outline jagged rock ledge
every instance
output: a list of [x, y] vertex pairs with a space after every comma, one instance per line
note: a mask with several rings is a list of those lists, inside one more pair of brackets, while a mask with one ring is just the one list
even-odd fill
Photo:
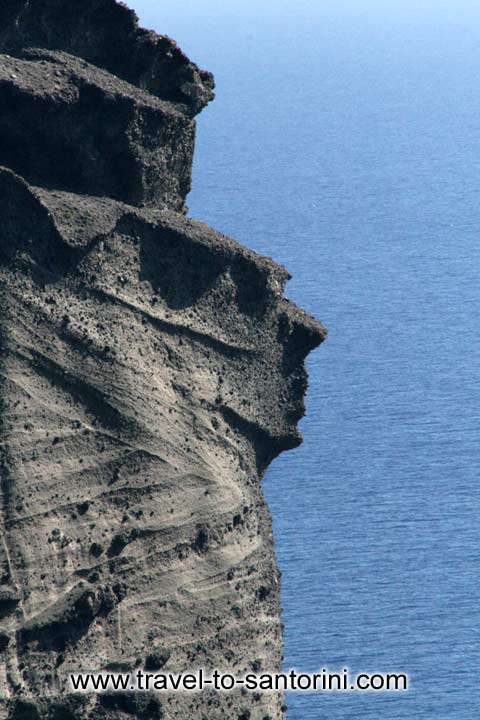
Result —
[[62, 50], [85, 60], [165, 100], [182, 104], [191, 115], [197, 114], [213, 97], [214, 80], [211, 73], [201, 70], [187, 58], [174, 41], [166, 36], [140, 28], [136, 14], [123, 3], [112, 0], [2, 0], [0, 11], [0, 51], [13, 55], [21, 54], [26, 47], [37, 47], [52, 50]]
[[79, 59], [58, 51], [24, 50], [21, 59], [0, 54], [0, 102], [3, 108], [0, 114], [0, 163], [11, 168], [34, 184], [50, 188], [63, 188], [72, 192], [111, 197], [136, 206], [167, 207], [181, 212], [185, 211], [185, 199], [190, 189], [195, 130], [194, 122], [174, 103], [161, 100]]

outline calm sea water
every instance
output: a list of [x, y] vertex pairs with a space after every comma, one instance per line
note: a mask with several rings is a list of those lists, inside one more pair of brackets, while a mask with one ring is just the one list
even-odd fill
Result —
[[330, 329], [329, 341], [311, 356], [308, 413], [303, 422], [305, 445], [275, 461], [264, 484], [274, 520], [279, 560], [283, 573], [283, 602], [286, 631], [286, 665], [308, 670], [349, 666], [353, 671], [393, 669], [410, 673], [412, 686], [409, 694], [343, 694], [290, 696], [290, 720], [476, 720], [480, 717], [479, 488], [480, 144], [480, 12], [473, 3], [350, 2], [262, 2], [205, 0], [136, 2], [142, 21], [176, 38], [189, 55], [216, 74], [219, 97], [200, 118], [191, 214], [287, 265], [293, 274], [288, 295], [321, 319]]

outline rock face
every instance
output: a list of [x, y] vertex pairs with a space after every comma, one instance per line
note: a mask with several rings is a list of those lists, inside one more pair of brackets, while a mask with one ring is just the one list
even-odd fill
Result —
[[217, 668], [240, 675], [253, 669], [279, 670], [282, 656], [278, 574], [269, 515], [259, 483], [274, 456], [300, 443], [297, 423], [302, 414], [306, 381], [303, 358], [324, 339], [325, 329], [282, 296], [287, 270], [182, 215], [189, 186], [194, 131], [192, 115], [211, 98], [212, 78], [189, 62], [172, 41], [139, 29], [132, 11], [110, 0], [84, 0], [81, 4], [55, 0], [5, 1], [0, 12], [0, 97], [0, 254], [0, 433], [0, 508], [3, 533], [0, 548], [0, 718], [46, 720], [281, 718], [283, 697], [269, 694], [73, 695], [68, 686], [68, 672], [145, 669], [176, 672]]
[[12, 168], [33, 184], [51, 188], [61, 188], [78, 193], [110, 197], [137, 206], [167, 207], [182, 212], [185, 207], [185, 198], [190, 189], [191, 171], [194, 140], [194, 121], [174, 103], [163, 101], [83, 61], [61, 52], [30, 50], [22, 53], [23, 60], [0, 54], [0, 103], [4, 109], [0, 114], [0, 164]]
[[0, 11], [0, 51], [13, 55], [19, 55], [25, 47], [40, 47], [52, 50], [61, 50], [79, 57], [163, 99], [181, 104], [190, 114], [195, 115], [213, 98], [213, 75], [201, 70], [188, 59], [170, 38], [139, 28], [136, 14], [124, 5], [113, 0], [26, 0], [2, 0]]

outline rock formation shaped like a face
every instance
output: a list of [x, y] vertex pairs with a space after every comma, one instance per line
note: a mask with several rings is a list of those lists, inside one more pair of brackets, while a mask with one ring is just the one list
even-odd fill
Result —
[[[282, 297], [287, 271], [178, 212], [178, 198], [170, 190], [191, 172], [189, 151], [166, 169], [157, 165], [153, 185], [148, 180], [149, 147], [134, 156], [145, 192], [160, 203], [114, 200], [115, 171], [110, 157], [83, 163], [85, 175], [68, 177], [65, 168], [51, 162], [35, 134], [25, 133], [23, 180], [18, 166], [0, 169], [0, 428], [3, 440], [0, 451], [2, 543], [0, 547], [0, 718], [96, 718], [281, 718], [282, 696], [229, 694], [171, 695], [71, 695], [68, 672], [143, 669], [176, 672], [217, 668], [241, 675], [253, 669], [279, 670], [282, 653], [278, 578], [269, 516], [259, 484], [266, 466], [281, 451], [296, 446], [306, 384], [304, 357], [324, 339], [325, 329]], [[79, 99], [86, 81], [100, 105], [105, 100], [135, 113], [157, 111], [156, 99], [90, 65], [56, 52], [53, 62], [58, 71], [56, 95], [51, 53], [26, 57], [21, 45], [32, 17], [50, 18], [49, 36], [58, 38], [64, 12], [57, 2], [6, 3], [16, 11], [18, 34], [9, 35], [10, 56], [0, 57], [0, 91], [27, 105], [42, 102], [47, 110], [41, 128], [61, 133], [77, 116], [82, 135], [95, 147], [95, 131], [108, 132], [108, 117], [100, 127], [95, 101], [83, 105]], [[155, 152], [173, 157], [182, 129], [192, 123], [181, 103], [158, 109], [170, 129], [158, 137]], [[0, 123], [7, 127], [13, 111], [7, 102], [0, 112]], [[10, 149], [12, 159], [22, 158], [20, 137]], [[55, 40], [55, 48], [75, 50], [77, 46]], [[84, 152], [69, 134], [73, 154]], [[119, 149], [128, 160], [132, 148], [126, 143]], [[137, 135], [139, 146], [147, 145], [146, 136]], [[114, 126], [111, 133], [131, 133]]]

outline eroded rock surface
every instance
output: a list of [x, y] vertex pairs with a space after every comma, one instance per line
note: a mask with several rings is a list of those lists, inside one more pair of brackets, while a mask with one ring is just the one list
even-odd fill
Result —
[[2, 0], [0, 8], [0, 50], [11, 55], [17, 55], [28, 47], [40, 47], [52, 50], [61, 50], [79, 57], [163, 99], [182, 104], [190, 114], [197, 114], [213, 97], [214, 82], [211, 73], [201, 70], [185, 56], [174, 41], [168, 37], [140, 28], [135, 13], [124, 4], [113, 0], [10, 0]]
[[[64, 720], [125, 719], [281, 719], [283, 699], [280, 695], [71, 695], [68, 672], [145, 669], [176, 672], [217, 668], [237, 673], [280, 669], [282, 654], [278, 573], [268, 512], [259, 481], [273, 457], [301, 442], [297, 427], [306, 387], [304, 356], [324, 339], [324, 329], [282, 296], [288, 271], [180, 213], [188, 184], [192, 151], [178, 151], [185, 133], [193, 133], [191, 117], [179, 101], [182, 78], [172, 70], [163, 92], [154, 82], [157, 66], [166, 74], [163, 39], [139, 30], [131, 12], [112, 2], [82, 2], [79, 20], [93, 30], [84, 36], [65, 33], [71, 2], [7, 2], [3, 9], [3, 50], [16, 53], [0, 57], [0, 126], [12, 132], [16, 102], [44, 108], [38, 136], [33, 121], [19, 117], [18, 135], [0, 145], [6, 167], [0, 169], [0, 434], [0, 458], [2, 542], [0, 548], [0, 718]], [[112, 55], [102, 8], [125, 19], [126, 35], [141, 48], [138, 74], [121, 73], [120, 59]], [[67, 142], [77, 163], [67, 167], [42, 143], [50, 131]], [[131, 129], [144, 112], [148, 119], [136, 141], [146, 154], [133, 160]], [[102, 140], [109, 132], [122, 160], [115, 168]], [[177, 159], [146, 172], [150, 154]], [[123, 162], [132, 164], [135, 183], [122, 185]], [[50, 51], [25, 51], [25, 46], [42, 42]], [[192, 74], [200, 72], [181, 54], [181, 65]], [[100, 68], [115, 70], [136, 85], [115, 78]], [[75, 142], [74, 123], [90, 149]], [[102, 103], [111, 103], [113, 113], [101, 115]], [[116, 191], [126, 186], [138, 189], [130, 194]]]
[[22, 59], [0, 54], [0, 165], [9, 167], [32, 183], [50, 188], [59, 188], [78, 193], [110, 197], [137, 206], [162, 206], [182, 212], [190, 185], [195, 131], [194, 122], [178, 105], [161, 100], [81, 60], [61, 52], [30, 50], [22, 52]]

